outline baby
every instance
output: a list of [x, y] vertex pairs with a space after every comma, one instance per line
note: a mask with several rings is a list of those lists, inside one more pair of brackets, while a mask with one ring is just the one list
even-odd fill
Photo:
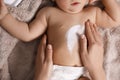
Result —
[[57, 80], [55, 79], [56, 77], [54, 76], [59, 76], [59, 78], [69, 80], [65, 75], [70, 76], [71, 76], [72, 79], [70, 80], [78, 79], [83, 73], [84, 69], [80, 60], [79, 55], [78, 39], [78, 35], [83, 34], [84, 32], [84, 23], [89, 19], [92, 23], [96, 23], [98, 25], [96, 26], [108, 27], [112, 27], [120, 25], [120, 13], [119, 6], [115, 0], [102, 0], [103, 5], [104, 3], [105, 9], [103, 10], [97, 7], [90, 6], [84, 7], [89, 3], [93, 1], [94, 0], [51, 0], [56, 3], [57, 6], [55, 7], [46, 7], [40, 10], [37, 15], [35, 19], [29, 24], [22, 22], [19, 21], [9, 14], [7, 9], [3, 1], [4, 0], [0, 0], [0, 25], [10, 33], [14, 36], [21, 40], [26, 41], [30, 41], [38, 37], [44, 33], [47, 29], [48, 43], [51, 44], [52, 44], [54, 53], [53, 58], [54, 66], [52, 80]]

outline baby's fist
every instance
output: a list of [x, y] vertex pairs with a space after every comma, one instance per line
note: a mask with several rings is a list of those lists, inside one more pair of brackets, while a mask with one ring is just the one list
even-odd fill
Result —
[[8, 14], [8, 10], [6, 4], [5, 6], [4, 0], [0, 0], [0, 20], [1, 20]]
[[89, 0], [90, 5], [91, 4], [95, 2], [96, 1], [100, 1], [98, 0]]

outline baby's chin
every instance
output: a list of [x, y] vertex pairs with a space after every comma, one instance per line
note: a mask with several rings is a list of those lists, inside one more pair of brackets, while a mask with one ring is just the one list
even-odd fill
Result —
[[81, 12], [83, 10], [78, 9], [80, 10], [64, 10], [64, 12], [72, 14], [76, 14]]

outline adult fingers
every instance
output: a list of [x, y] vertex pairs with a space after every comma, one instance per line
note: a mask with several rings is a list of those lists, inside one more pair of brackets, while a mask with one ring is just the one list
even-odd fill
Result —
[[97, 31], [96, 27], [93, 23], [89, 22], [90, 24], [90, 26], [92, 33], [93, 36], [95, 41], [97, 42], [98, 38]]
[[[94, 24], [89, 21], [89, 26], [90, 28], [89, 28], [91, 30], [91, 35], [92, 35], [92, 37], [91, 36], [89, 36], [90, 34], [88, 35], [88, 38], [90, 37], [93, 38], [90, 40], [88, 39], [89, 44], [92, 44], [92, 43], [99, 43], [102, 44], [103, 41], [102, 41], [102, 38], [101, 35], [99, 34], [99, 31], [97, 30], [97, 25], [96, 24]], [[90, 32], [89, 33], [90, 33]]]
[[87, 40], [85, 35], [81, 35], [80, 37], [79, 46], [80, 47], [79, 51], [80, 49], [79, 54], [80, 58], [83, 65], [85, 64], [86, 57], [88, 53], [87, 48]]
[[97, 25], [95, 23], [93, 26], [95, 31], [95, 35], [94, 33], [96, 41], [100, 43], [102, 42], [102, 38], [97, 28]]
[[46, 49], [46, 53], [45, 60], [47, 63], [53, 63], [52, 56], [53, 58], [53, 50], [52, 45], [48, 44]]
[[97, 43], [101, 43], [102, 42], [102, 38], [99, 33], [97, 29], [97, 25], [90, 22], [91, 26], [90, 25], [92, 32], [92, 33], [94, 37], [95, 42]]
[[91, 26], [89, 19], [86, 23], [85, 21], [85, 33], [89, 44], [96, 42], [95, 41], [92, 30], [91, 29], [92, 24]]
[[45, 34], [42, 38], [38, 48], [38, 53], [37, 54], [40, 58], [42, 61], [43, 62], [45, 58], [45, 52], [46, 44], [47, 36]]
[[36, 67], [35, 65], [36, 69], [36, 73], [39, 73], [39, 70], [40, 72], [44, 61], [45, 48], [46, 44], [46, 35], [44, 35], [41, 40], [39, 45], [37, 54], [36, 59]]
[[85, 54], [86, 54], [87, 50], [87, 40], [85, 36], [86, 35], [82, 35], [81, 34], [79, 43], [80, 49], [80, 53]]

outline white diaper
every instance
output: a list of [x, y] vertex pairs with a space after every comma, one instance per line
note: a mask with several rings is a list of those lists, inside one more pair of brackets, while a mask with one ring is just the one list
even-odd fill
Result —
[[80, 78], [85, 72], [85, 68], [83, 67], [76, 67], [64, 66], [54, 65], [53, 68], [53, 72], [50, 80], [76, 80]]

